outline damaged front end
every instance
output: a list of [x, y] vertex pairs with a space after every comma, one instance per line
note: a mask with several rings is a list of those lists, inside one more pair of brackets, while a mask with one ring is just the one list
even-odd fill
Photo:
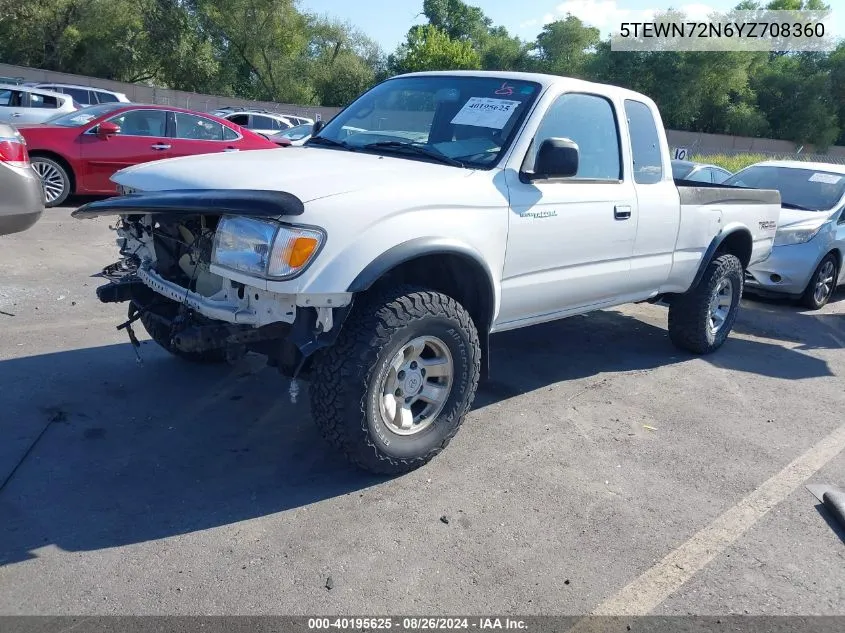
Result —
[[348, 293], [310, 295], [298, 292], [295, 282], [279, 283], [295, 279], [317, 255], [326, 237], [319, 229], [282, 222], [281, 218], [303, 213], [302, 201], [285, 192], [230, 190], [189, 190], [129, 194], [85, 205], [72, 214], [78, 219], [117, 214], [115, 229], [122, 259], [100, 273], [109, 282], [97, 289], [97, 297], [104, 303], [129, 302], [129, 321], [117, 327], [126, 329], [137, 350], [132, 324], [139, 319], [156, 342], [175, 354], [195, 358], [218, 357], [233, 361], [250, 351], [266, 355], [269, 363], [293, 378], [308, 367], [307, 361], [315, 351], [333, 343], [351, 307], [352, 295]]

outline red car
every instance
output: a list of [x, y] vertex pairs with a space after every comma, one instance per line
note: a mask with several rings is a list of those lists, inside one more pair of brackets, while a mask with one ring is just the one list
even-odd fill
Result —
[[184, 156], [217, 152], [279, 148], [276, 143], [218, 117], [167, 106], [108, 103], [93, 106], [59, 116], [39, 125], [22, 125], [18, 127], [26, 141], [33, 167], [43, 180], [46, 207], [60, 205], [70, 194], [111, 195], [116, 193], [116, 185], [109, 180], [116, 171], [139, 163]]

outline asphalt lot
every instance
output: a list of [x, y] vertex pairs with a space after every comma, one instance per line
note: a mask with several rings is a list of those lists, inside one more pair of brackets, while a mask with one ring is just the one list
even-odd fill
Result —
[[0, 609], [0, 614], [585, 614], [597, 611], [669, 614], [845, 615], [845, 534], [804, 487], [805, 481], [845, 486], [845, 293], [819, 313], [804, 312], [789, 303], [746, 300], [731, 340], [715, 355], [696, 359], [671, 347], [665, 332], [665, 307], [632, 306], [493, 337], [493, 381], [480, 391], [474, 410], [446, 452], [413, 474], [385, 481], [348, 468], [317, 436], [304, 398], [294, 405], [287, 399], [287, 381], [252, 355], [236, 367], [193, 367], [169, 356], [150, 342], [142, 344], [140, 365], [118, 325], [126, 306], [98, 304], [91, 275], [116, 258], [107, 220], [73, 221], [67, 209], [55, 209], [29, 232], [0, 238], [0, 485]]

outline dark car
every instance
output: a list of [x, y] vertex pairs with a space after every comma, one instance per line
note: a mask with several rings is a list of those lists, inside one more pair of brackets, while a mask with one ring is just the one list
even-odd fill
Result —
[[715, 165], [698, 163], [692, 161], [680, 160], [672, 160], [672, 164], [673, 176], [675, 180], [685, 180], [695, 182], [700, 182], [720, 184], [733, 175], [730, 171]]

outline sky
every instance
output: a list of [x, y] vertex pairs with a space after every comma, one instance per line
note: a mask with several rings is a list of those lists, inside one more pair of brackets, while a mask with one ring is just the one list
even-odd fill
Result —
[[[608, 36], [622, 21], [646, 21], [656, 12], [670, 7], [684, 11], [691, 20], [705, 17], [713, 11], [725, 11], [735, 6], [740, 0], [706, 0], [701, 2], [658, 0], [466, 0], [468, 4], [481, 7], [496, 25], [504, 25], [511, 34], [531, 41], [540, 32], [544, 23], [563, 18], [569, 13], [600, 29], [603, 37]], [[392, 52], [403, 40], [411, 25], [425, 22], [421, 15], [423, 0], [362, 0], [355, 2], [348, 0], [300, 0], [299, 5], [302, 10], [331, 16], [349, 22], [377, 41], [386, 52]], [[837, 33], [845, 32], [845, 10], [834, 11], [833, 19]], [[836, 7], [841, 0], [829, 0], [830, 5]]]

